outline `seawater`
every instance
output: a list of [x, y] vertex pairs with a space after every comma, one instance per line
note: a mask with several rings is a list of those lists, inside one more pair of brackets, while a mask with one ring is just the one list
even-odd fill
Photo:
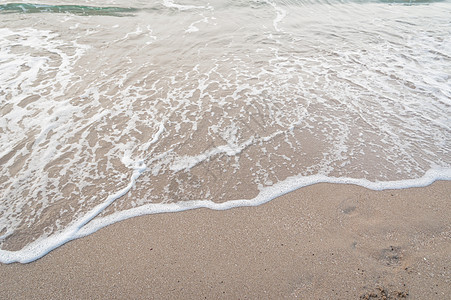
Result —
[[428, 185], [434, 180], [451, 180], [451, 44], [451, 1], [398, 1], [242, 0], [80, 1], [76, 2], [50, 0], [30, 3], [0, 3], [0, 261], [4, 263], [33, 261], [66, 242], [86, 235], [117, 221], [143, 214], [180, 211], [200, 207], [215, 209], [259, 205], [285, 193], [319, 182], [356, 184], [372, 189], [403, 188]]

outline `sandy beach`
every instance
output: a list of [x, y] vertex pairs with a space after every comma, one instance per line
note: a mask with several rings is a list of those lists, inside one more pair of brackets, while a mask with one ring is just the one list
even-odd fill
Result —
[[372, 191], [353, 185], [318, 184], [301, 189], [257, 207], [245, 207], [222, 211], [200, 209], [177, 213], [152, 215], [130, 219], [105, 228], [87, 237], [70, 242], [33, 263], [0, 265], [0, 299], [247, 299], [271, 299], [290, 298], [315, 299], [445, 299], [450, 297], [451, 265], [451, 182], [437, 182], [427, 187], [401, 190]]
[[90, 1], [37, 0], [32, 3], [0, 3], [0, 223], [0, 300], [12, 299], [451, 299], [451, 123], [450, 54], [451, 44], [451, 1], [360, 1], [282, 0], [235, 1], [214, 0]]

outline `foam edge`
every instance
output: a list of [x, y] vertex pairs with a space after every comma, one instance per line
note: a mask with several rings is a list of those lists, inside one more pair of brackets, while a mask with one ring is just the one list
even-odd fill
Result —
[[283, 195], [303, 187], [319, 183], [348, 184], [357, 185], [372, 190], [402, 189], [427, 186], [438, 180], [451, 180], [451, 168], [433, 168], [427, 171], [421, 178], [392, 181], [378, 181], [374, 182], [364, 179], [336, 177], [328, 177], [324, 175], [300, 176], [292, 176], [279, 183], [263, 188], [255, 199], [245, 200], [233, 200], [222, 203], [218, 203], [208, 200], [196, 200], [164, 204], [160, 203], [149, 204], [112, 214], [102, 218], [94, 219], [97, 215], [117, 199], [126, 194], [134, 185], [138, 178], [145, 169], [145, 165], [142, 169], [135, 169], [127, 186], [109, 197], [101, 204], [97, 206], [82, 218], [61, 232], [46, 238], [39, 239], [17, 251], [0, 250], [0, 262], [6, 264], [17, 262], [22, 263], [30, 263], [44, 256], [53, 250], [68, 242], [91, 234], [109, 225], [134, 217], [152, 214], [176, 212], [199, 208], [207, 208], [215, 210], [225, 210], [237, 207], [256, 206], [263, 204]]

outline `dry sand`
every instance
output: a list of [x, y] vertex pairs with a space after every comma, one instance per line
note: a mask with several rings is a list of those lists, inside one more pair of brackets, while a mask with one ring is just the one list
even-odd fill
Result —
[[37, 261], [29, 264], [0, 265], [0, 299], [7, 299], [136, 299], [140, 298], [155, 299], [276, 299], [283, 298], [320, 299], [451, 299], [451, 182], [437, 182], [428, 187], [377, 192], [350, 185], [319, 184], [298, 190], [258, 207], [248, 207], [222, 211], [202, 209], [178, 213], [144, 216], [114, 224], [88, 237], [70, 242]]

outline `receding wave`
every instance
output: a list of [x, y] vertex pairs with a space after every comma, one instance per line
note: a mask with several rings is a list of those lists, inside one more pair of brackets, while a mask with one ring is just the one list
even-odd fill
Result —
[[116, 16], [124, 16], [125, 14], [129, 14], [134, 13], [140, 10], [136, 8], [124, 7], [97, 7], [93, 6], [73, 5], [50, 5], [42, 4], [20, 3], [9, 3], [7, 4], [0, 4], [0, 13], [25, 13], [29, 14], [34, 13], [68, 13], [78, 15], [93, 15]]
[[141, 214], [177, 211], [199, 207], [222, 209], [246, 205], [258, 205], [297, 188], [319, 182], [350, 183], [376, 189], [424, 186], [438, 179], [451, 180], [451, 91], [449, 87], [451, 63], [450, 3], [431, 2], [426, 11], [423, 6], [389, 5], [379, 2], [300, 5], [298, 1], [229, 1], [163, 0], [145, 7], [134, 1], [121, 4], [141, 8], [135, 15], [118, 18], [100, 18], [72, 13], [56, 14], [3, 14], [0, 31], [0, 262], [32, 261], [67, 241], [90, 233], [116, 221]]

